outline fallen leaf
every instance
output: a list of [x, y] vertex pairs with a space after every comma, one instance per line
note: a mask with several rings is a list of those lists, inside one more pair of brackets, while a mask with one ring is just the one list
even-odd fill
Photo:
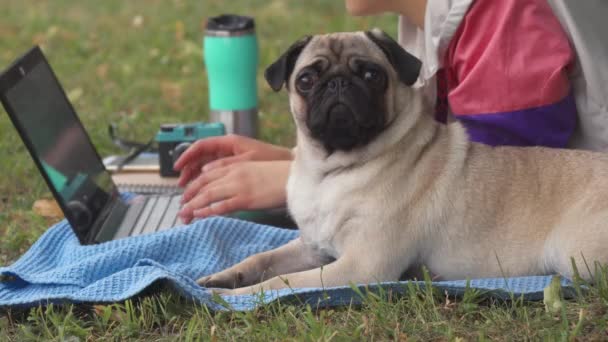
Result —
[[160, 50], [157, 48], [152, 48], [149, 52], [150, 57], [154, 58], [159, 56], [160, 54]]
[[214, 342], [217, 341], [216, 330], [216, 325], [215, 324], [213, 325], [212, 326], [210, 330], [211, 340], [212, 341]]
[[45, 199], [39, 199], [34, 202], [33, 207], [33, 211], [37, 214], [43, 217], [48, 218], [63, 218], [63, 213], [61, 209], [55, 200]]
[[70, 102], [74, 103], [78, 101], [83, 94], [84, 92], [82, 88], [78, 87], [73, 89], [68, 92], [67, 96]]
[[126, 63], [122, 65], [122, 70], [125, 75], [131, 75], [133, 71], [133, 68], [130, 64], [126, 64]]
[[136, 15], [132, 20], [132, 26], [135, 28], [139, 28], [143, 26], [144, 22], [144, 17], [141, 15]]
[[202, 58], [202, 50], [200, 45], [192, 41], [188, 40], [186, 40], [181, 44], [180, 49], [180, 57], [185, 57], [196, 56]]
[[95, 312], [97, 315], [101, 315], [103, 313], [106, 306], [102, 305], [93, 305], [93, 308]]
[[46, 35], [43, 33], [38, 33], [34, 35], [32, 39], [32, 43], [36, 45], [41, 45], [46, 43], [47, 41]]
[[52, 38], [59, 32], [59, 28], [56, 26], [50, 26], [47, 31], [46, 33], [46, 37], [48, 38]]
[[100, 64], [96, 69], [96, 73], [99, 78], [101, 79], [105, 79], [107, 75], [109, 69], [109, 65], [106, 63], [102, 64]]

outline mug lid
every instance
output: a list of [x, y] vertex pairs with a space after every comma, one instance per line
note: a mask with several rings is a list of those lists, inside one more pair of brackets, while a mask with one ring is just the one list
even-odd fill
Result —
[[206, 25], [206, 30], [210, 33], [217, 33], [222, 32], [228, 35], [230, 35], [247, 32], [253, 32], [255, 27], [254, 20], [252, 17], [243, 16], [231, 14], [225, 14], [209, 18]]

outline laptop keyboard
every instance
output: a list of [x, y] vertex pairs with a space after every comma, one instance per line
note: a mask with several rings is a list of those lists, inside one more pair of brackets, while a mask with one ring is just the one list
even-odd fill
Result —
[[[151, 233], [156, 231], [167, 209], [169, 204], [170, 198], [165, 196], [160, 197], [156, 197], [156, 201], [153, 207], [150, 212], [150, 214], [147, 218], [146, 223], [143, 228], [141, 234], [146, 234]], [[151, 204], [147, 204], [146, 207], [151, 206]]]
[[[177, 214], [179, 212], [181, 195], [159, 195], [157, 196], [147, 196], [139, 200], [134, 201], [131, 205], [115, 238], [120, 238], [129, 236], [133, 236], [151, 233], [173, 227], [180, 223]], [[132, 226], [132, 230], [127, 228]]]
[[171, 197], [165, 214], [157, 229], [158, 231], [166, 229], [174, 226], [180, 223], [179, 219], [177, 215], [181, 207], [180, 203], [182, 195], [177, 195]]

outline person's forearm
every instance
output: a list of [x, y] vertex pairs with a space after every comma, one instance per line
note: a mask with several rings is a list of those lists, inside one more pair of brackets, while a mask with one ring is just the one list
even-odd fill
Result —
[[275, 156], [274, 160], [293, 160], [293, 149], [291, 148], [284, 147], [280, 146], [276, 146], [275, 155]]

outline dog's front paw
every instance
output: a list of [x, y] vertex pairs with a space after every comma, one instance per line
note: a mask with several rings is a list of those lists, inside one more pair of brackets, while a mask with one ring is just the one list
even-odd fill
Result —
[[255, 286], [250, 286], [231, 289], [223, 288], [211, 288], [210, 290], [213, 294], [217, 294], [223, 296], [229, 296], [252, 295], [260, 295], [260, 293], [264, 291], [261, 287], [254, 285]]
[[215, 295], [225, 296], [230, 295], [236, 295], [235, 291], [237, 290], [235, 289], [217, 288], [213, 288], [209, 290], [211, 291], [211, 293]]
[[242, 273], [229, 271], [227, 270], [207, 276], [201, 278], [197, 280], [197, 283], [202, 286], [209, 288], [218, 288], [233, 289], [242, 286], [243, 278]]

